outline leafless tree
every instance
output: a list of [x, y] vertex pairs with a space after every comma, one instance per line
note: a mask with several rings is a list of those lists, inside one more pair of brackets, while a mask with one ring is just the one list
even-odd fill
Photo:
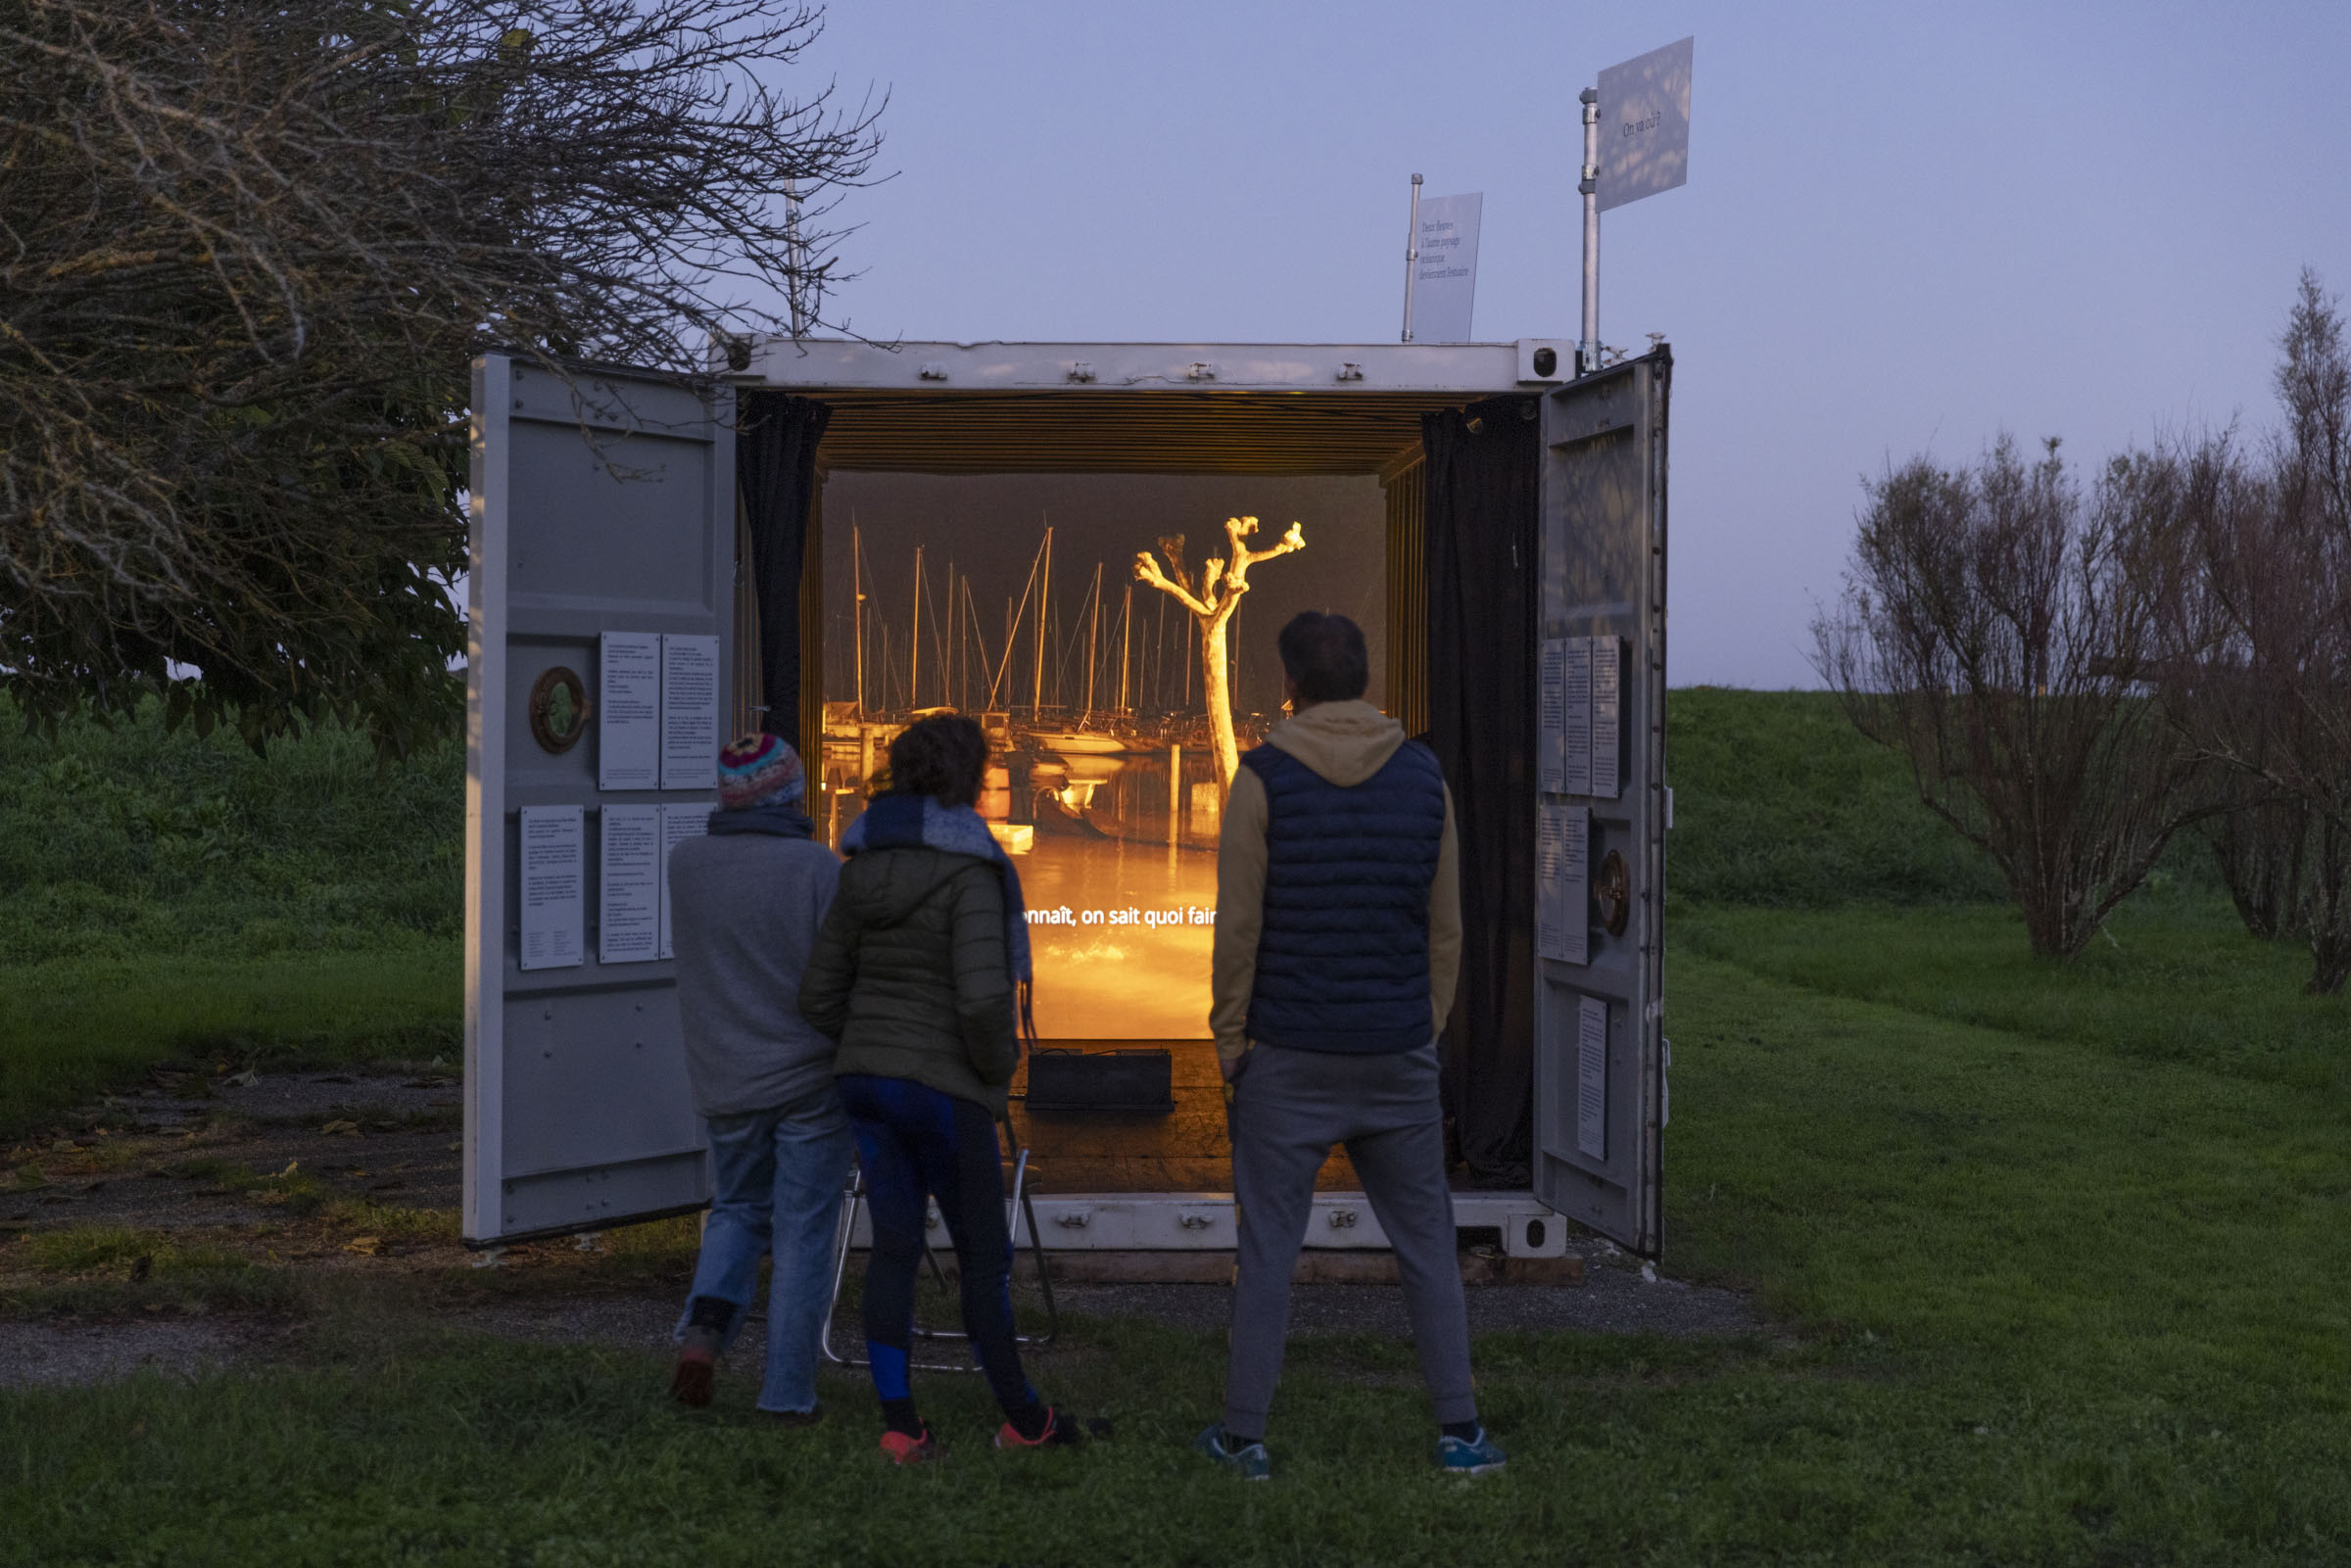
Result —
[[2313, 992], [2331, 994], [2351, 978], [2351, 360], [2337, 305], [2306, 269], [2283, 336], [2277, 386], [2287, 423], [2262, 450], [2248, 453], [2231, 433], [2177, 444], [2168, 460], [2178, 475], [2174, 526], [2187, 569], [2174, 612], [2164, 689], [2181, 726], [2204, 753], [2226, 767], [2237, 809], [2210, 829], [2225, 877], [2249, 928], [2263, 935], [2301, 935], [2314, 950]]
[[1227, 626], [1249, 586], [1247, 573], [1255, 564], [1304, 547], [1302, 528], [1295, 520], [1273, 547], [1253, 551], [1246, 542], [1258, 532], [1259, 519], [1252, 516], [1227, 518], [1224, 525], [1230, 556], [1207, 559], [1195, 585], [1184, 562], [1184, 537], [1177, 535], [1158, 541], [1169, 561], [1165, 571], [1149, 550], [1138, 553], [1133, 570], [1134, 579], [1166, 592], [1190, 612], [1199, 640], [1204, 687], [1223, 780], [1228, 787], [1239, 768], [1239, 752], [1232, 719]]
[[2158, 608], [2168, 589], [2153, 525], [2161, 514], [2160, 470], [2129, 457], [2112, 464], [2087, 497], [2049, 443], [2043, 458], [2028, 463], [2005, 437], [1976, 466], [1947, 471], [1916, 458], [1869, 484], [1845, 595], [1815, 622], [1816, 663], [1863, 733], [1906, 756], [1924, 803], [1991, 855], [2007, 880], [2037, 954], [2070, 957], [2091, 938], [2113, 907], [2143, 879], [2172, 834], [2205, 808], [2192, 786], [2195, 767], [2146, 691]]
[[445, 669], [463, 639], [445, 585], [462, 565], [466, 366], [484, 348], [707, 374], [709, 341], [779, 322], [753, 306], [764, 296], [814, 308], [835, 267], [827, 203], [868, 172], [877, 145], [875, 109], [782, 95], [776, 81], [818, 34], [818, 11], [769, 0], [0, 0], [0, 685], [39, 723], [87, 705], [121, 712], [157, 690], [201, 728], [232, 716], [252, 742], [326, 712], [366, 721], [390, 747], [445, 724], [456, 698]]

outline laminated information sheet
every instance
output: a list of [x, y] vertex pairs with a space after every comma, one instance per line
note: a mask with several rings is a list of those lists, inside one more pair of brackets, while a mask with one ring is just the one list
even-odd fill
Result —
[[519, 968], [526, 970], [580, 966], [583, 962], [584, 842], [582, 807], [575, 805], [519, 808]]
[[1539, 695], [1538, 790], [1543, 793], [1564, 793], [1565, 738], [1563, 734], [1566, 697], [1564, 683], [1565, 639], [1547, 639], [1542, 642], [1539, 672]]
[[1586, 793], [1612, 799], [1619, 795], [1620, 683], [1624, 649], [1621, 639], [1610, 636], [1590, 639], [1591, 701], [1590, 710], [1591, 784]]
[[661, 638], [660, 789], [703, 789], [715, 787], [718, 746], [718, 638], [676, 634]]
[[601, 790], [651, 789], [658, 787], [660, 759], [661, 638], [655, 633], [603, 632], [600, 639], [598, 704], [598, 787]]
[[1593, 639], [1580, 637], [1561, 640], [1562, 700], [1562, 751], [1561, 793], [1585, 796], [1594, 792], [1591, 766], [1593, 716], [1591, 700]]
[[1581, 965], [1588, 963], [1590, 809], [1543, 802], [1538, 809], [1538, 954], [1545, 959]]
[[605, 964], [648, 962], [657, 958], [661, 933], [662, 806], [605, 805], [600, 812], [600, 850], [599, 962]]
[[705, 833], [711, 806], [707, 803], [680, 803], [661, 806], [659, 887], [660, 899], [658, 957], [665, 960], [674, 958], [671, 904], [668, 889], [669, 853], [681, 840]]
[[1577, 1046], [1577, 1144], [1580, 1152], [1593, 1160], [1606, 1160], [1607, 1002], [1587, 995], [1580, 998]]

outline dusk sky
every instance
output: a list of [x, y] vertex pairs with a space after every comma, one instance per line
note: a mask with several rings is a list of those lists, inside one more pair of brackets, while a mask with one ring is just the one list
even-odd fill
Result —
[[1002, 3], [990, 6], [839, 0], [791, 89], [831, 73], [849, 97], [886, 89], [888, 183], [845, 196], [843, 263], [864, 275], [828, 301], [861, 334], [916, 339], [1393, 342], [1399, 325], [1409, 174], [1425, 173], [1427, 195], [1484, 192], [1476, 337], [1576, 336], [1580, 222], [1576, 94], [1607, 65], [1696, 34], [1689, 184], [1604, 217], [1602, 337], [1630, 349], [1662, 332], [1675, 347], [1671, 677], [1675, 684], [1804, 685], [1812, 600], [1837, 591], [1862, 477], [1918, 451], [1965, 461], [1998, 431], [2060, 436], [2083, 463], [2170, 427], [2271, 418], [2274, 344], [2301, 265], [2351, 290], [2351, 114], [2342, 110], [2351, 7], [2330, 5], [1567, 5]]

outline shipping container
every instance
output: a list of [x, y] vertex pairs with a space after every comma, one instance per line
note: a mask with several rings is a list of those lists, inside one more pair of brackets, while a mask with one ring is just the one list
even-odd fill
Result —
[[[1281, 717], [1274, 632], [1299, 607], [1354, 615], [1375, 648], [1370, 697], [1436, 751], [1456, 799], [1465, 927], [1460, 993], [1446, 1031], [1446, 1107], [1460, 1159], [1456, 1223], [1498, 1230], [1511, 1255], [1558, 1256], [1568, 1217], [1648, 1256], [1657, 1254], [1667, 1055], [1661, 1024], [1668, 350], [1574, 378], [1571, 345], [892, 345], [779, 338], [744, 345], [715, 388], [488, 355], [475, 367], [468, 764], [466, 1239], [482, 1246], [696, 1210], [710, 1192], [699, 1129], [686, 1095], [660, 880], [665, 846], [706, 817], [720, 732], [768, 728], [799, 744], [820, 833], [835, 842], [886, 773], [888, 737], [924, 712], [971, 712], [996, 751], [982, 805], [1026, 885], [1055, 1110], [1015, 1108], [1047, 1247], [1109, 1253], [1213, 1252], [1232, 1247], [1221, 1093], [1206, 1025], [1216, 833], [1232, 758]], [[1367, 1252], [1385, 1244], [1340, 1155], [1326, 1167], [1309, 1246]], [[1082, 1109], [1093, 1068], [1116, 1109]]]

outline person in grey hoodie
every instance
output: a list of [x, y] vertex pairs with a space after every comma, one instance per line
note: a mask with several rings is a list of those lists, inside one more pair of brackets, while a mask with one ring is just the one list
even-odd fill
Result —
[[1244, 757], [1226, 805], [1220, 844], [1211, 1024], [1227, 1089], [1239, 1248], [1223, 1418], [1195, 1447], [1249, 1480], [1271, 1475], [1264, 1436], [1286, 1336], [1291, 1279], [1307, 1228], [1317, 1174], [1334, 1145], [1343, 1144], [1397, 1259], [1416, 1352], [1439, 1425], [1438, 1463], [1450, 1473], [1479, 1475], [1506, 1462], [1477, 1420], [1442, 1129], [1436, 1037], [1451, 1007], [1462, 947], [1456, 835], [1450, 793], [1434, 756], [1365, 700], [1368, 656], [1361, 629], [1344, 616], [1305, 612], [1283, 626], [1278, 642], [1293, 715]]
[[795, 1424], [816, 1419], [815, 1367], [831, 1301], [830, 1251], [850, 1159], [852, 1138], [834, 1081], [834, 1041], [802, 1020], [798, 1003], [802, 974], [837, 887], [840, 864], [801, 808], [806, 784], [797, 753], [776, 736], [743, 736], [720, 752], [717, 807], [704, 836], [682, 839], [670, 854], [668, 879], [678, 992], [690, 1084], [696, 1112], [706, 1119], [716, 1185], [687, 1307], [678, 1325], [672, 1397], [694, 1407], [711, 1402], [716, 1362], [738, 1333], [754, 1296], [759, 1261], [772, 1254], [766, 1365], [757, 1408]]

